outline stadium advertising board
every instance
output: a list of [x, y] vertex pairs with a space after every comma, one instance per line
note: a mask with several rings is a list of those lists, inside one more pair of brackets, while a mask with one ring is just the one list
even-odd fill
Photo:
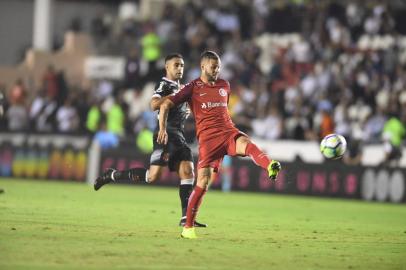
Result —
[[[356, 199], [373, 200], [385, 202], [406, 202], [406, 197], [405, 182], [406, 172], [404, 169], [399, 169], [376, 167], [348, 166], [339, 161], [330, 161], [319, 164], [315, 164], [305, 163], [299, 160], [292, 162], [284, 162], [283, 165], [284, 170], [279, 174], [277, 183], [273, 183], [269, 180], [266, 172], [260, 169], [248, 159], [234, 158], [230, 169], [232, 176], [232, 190], [241, 191], [267, 192], [315, 196], [334, 197]], [[121, 170], [129, 168], [136, 165], [148, 166], [149, 162], [149, 156], [137, 153], [135, 149], [102, 151], [100, 161], [100, 173], [104, 170], [111, 167]], [[177, 186], [179, 182], [177, 175], [166, 170], [161, 180], [153, 184], [156, 185], [169, 185]], [[221, 189], [222, 172], [220, 171], [219, 175], [210, 188], [215, 189]]]
[[92, 79], [113, 79], [115, 80], [124, 78], [125, 63], [125, 59], [122, 57], [109, 57], [91, 56], [86, 58], [84, 68], [85, 74], [87, 78]]
[[310, 164], [299, 161], [283, 163], [284, 169], [280, 174], [276, 183], [269, 182], [265, 171], [260, 170], [248, 160], [240, 159], [234, 159], [232, 171], [234, 180], [233, 187], [234, 190], [243, 190], [247, 189], [253, 191], [286, 193], [291, 194], [323, 196], [349, 198], [369, 200], [397, 202], [405, 202], [406, 198], [405, 179], [406, 175], [406, 171], [402, 169], [379, 167], [348, 166], [339, 161], [330, 161], [320, 164]]
[[88, 138], [74, 138], [66, 136], [53, 136], [53, 138], [58, 137], [57, 140], [52, 140], [52, 143], [46, 143], [51, 141], [46, 138], [48, 136], [26, 136], [21, 134], [9, 140], [3, 139], [0, 143], [0, 177], [28, 178], [43, 179], [53, 179], [84, 182], [86, 179], [88, 154], [87, 150]]

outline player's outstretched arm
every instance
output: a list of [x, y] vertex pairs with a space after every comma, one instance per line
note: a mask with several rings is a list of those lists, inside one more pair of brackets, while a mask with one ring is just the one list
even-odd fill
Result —
[[174, 103], [170, 100], [169, 99], [165, 99], [160, 106], [159, 121], [159, 130], [157, 138], [157, 142], [161, 144], [166, 144], [168, 140], [168, 136], [166, 131], [168, 114], [169, 113], [169, 109], [173, 107]]

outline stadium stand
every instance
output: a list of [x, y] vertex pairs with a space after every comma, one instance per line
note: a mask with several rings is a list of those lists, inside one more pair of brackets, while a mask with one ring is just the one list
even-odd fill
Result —
[[[401, 119], [406, 103], [406, 30], [403, 21], [406, 6], [400, 1], [380, 3], [368, 0], [366, 5], [350, 1], [213, 1], [122, 1], [113, 5], [107, 1], [95, 1], [99, 8], [91, 17], [71, 17], [64, 44], [55, 52], [43, 52], [28, 50], [24, 61], [17, 67], [0, 67], [0, 90], [6, 97], [4, 117], [0, 121], [2, 130], [85, 134], [91, 132], [85, 127], [91, 107], [98, 104], [101, 115], [108, 115], [111, 108], [119, 108], [126, 117], [121, 138], [132, 138], [144, 128], [154, 129], [154, 114], [148, 111], [146, 104], [153, 87], [151, 83], [162, 75], [162, 56], [171, 52], [181, 52], [185, 57], [186, 66], [185, 83], [195, 77], [198, 72], [198, 56], [203, 49], [212, 49], [221, 53], [223, 64], [222, 77], [231, 81], [233, 92], [230, 102], [230, 109], [239, 128], [257, 138], [269, 140], [285, 139], [302, 140], [317, 140], [327, 133], [335, 132], [345, 135], [355, 153], [361, 143], [382, 143], [382, 131], [387, 120], [393, 117]], [[56, 124], [74, 118], [68, 128]], [[63, 1], [55, 1], [56, 5], [68, 5]], [[75, 1], [76, 6], [85, 5], [82, 1]], [[49, 73], [51, 65], [55, 69]]]

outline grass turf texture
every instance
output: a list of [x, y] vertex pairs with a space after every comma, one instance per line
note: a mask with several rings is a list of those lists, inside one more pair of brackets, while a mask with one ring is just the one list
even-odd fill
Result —
[[0, 269], [406, 269], [406, 206], [308, 197], [279, 196], [271, 194], [238, 193], [224, 194], [212, 190], [205, 196], [198, 220], [209, 223], [209, 228], [196, 230], [200, 239], [188, 240], [180, 239], [178, 190], [174, 188], [163, 188], [148, 186], [131, 186], [109, 185], [96, 192], [86, 184], [37, 181], [7, 180], [2, 179], [0, 185], [6, 192], [0, 195]]

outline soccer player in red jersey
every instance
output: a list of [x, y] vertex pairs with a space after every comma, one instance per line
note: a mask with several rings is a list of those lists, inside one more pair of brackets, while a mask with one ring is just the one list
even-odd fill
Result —
[[237, 129], [232, 121], [227, 107], [230, 93], [230, 87], [229, 82], [218, 78], [221, 65], [221, 60], [217, 53], [210, 51], [205, 51], [201, 56], [200, 64], [201, 68], [201, 76], [188, 84], [176, 94], [167, 98], [160, 106], [159, 125], [159, 130], [157, 138], [158, 143], [167, 143], [168, 137], [166, 130], [167, 126], [167, 120], [169, 109], [184, 102], [188, 102], [191, 109], [195, 117], [197, 137], [199, 142], [199, 158], [197, 166], [198, 170], [197, 175], [197, 183], [189, 199], [188, 205], [186, 222], [181, 235], [184, 238], [196, 238], [196, 234], [193, 226], [196, 215], [205, 193], [212, 174], [217, 172], [223, 158], [226, 154], [232, 156], [250, 156], [253, 161], [259, 166], [268, 171], [269, 178], [274, 182], [281, 168], [280, 162], [272, 160], [253, 143], [248, 136]]
[[[152, 183], [161, 177], [164, 167], [168, 166], [169, 170], [177, 172], [180, 178], [179, 193], [182, 211], [182, 216], [179, 225], [184, 226], [186, 222], [186, 215], [189, 198], [193, 190], [194, 178], [194, 168], [192, 152], [186, 141], [184, 133], [184, 128], [185, 122], [189, 114], [189, 109], [186, 103], [181, 103], [171, 109], [168, 118], [168, 141], [165, 145], [157, 143], [155, 138], [153, 145], [153, 151], [151, 155], [149, 168], [139, 167], [135, 167], [122, 171], [109, 168], [95, 180], [94, 187], [96, 191], [106, 184], [123, 181], [145, 182]], [[180, 80], [183, 76], [184, 66], [183, 56], [176, 53], [168, 55], [165, 59], [165, 64], [166, 74], [156, 85], [150, 104], [152, 110], [158, 110], [162, 101], [167, 97], [179, 91], [180, 85]], [[194, 227], [207, 227], [207, 224], [200, 223], [195, 220]], [[158, 137], [158, 128], [154, 133], [154, 138]]]

